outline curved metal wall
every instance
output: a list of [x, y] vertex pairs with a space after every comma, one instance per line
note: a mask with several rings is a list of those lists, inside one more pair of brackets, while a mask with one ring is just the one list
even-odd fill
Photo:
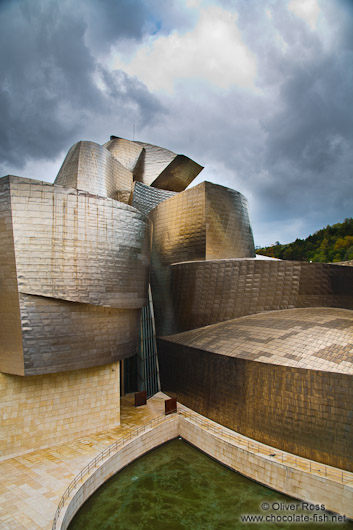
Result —
[[106, 364], [132, 356], [137, 352], [141, 309], [116, 309], [87, 304], [70, 302], [47, 297], [35, 296], [19, 293], [20, 313], [22, 328], [23, 359], [25, 375], [35, 375], [87, 368]]
[[353, 439], [351, 435], [353, 398], [353, 364], [351, 352], [353, 345], [353, 312], [340, 309], [319, 308], [310, 310], [298, 309], [266, 313], [242, 318], [158, 339], [160, 369], [162, 389], [188, 407], [238, 432], [279, 449], [330, 465], [353, 471]]
[[7, 250], [0, 261], [1, 273], [5, 275], [1, 309], [4, 324], [0, 338], [0, 371], [23, 375], [49, 373], [105, 364], [136, 354], [140, 309], [147, 303], [150, 245], [150, 224], [147, 218], [136, 209], [108, 198], [94, 196], [89, 193], [37, 181], [10, 176], [0, 179], [0, 237], [7, 245]]
[[[255, 255], [253, 236], [250, 225], [247, 202], [244, 196], [238, 192], [221, 186], [205, 182], [190, 189], [180, 193], [164, 201], [151, 211], [150, 215], [153, 225], [153, 236], [151, 281], [155, 310], [157, 335], [165, 335], [173, 332], [175, 328], [174, 301], [175, 294], [170, 291], [170, 280], [171, 270], [169, 266], [174, 263], [197, 260], [207, 263], [209, 258], [238, 257], [251, 257]], [[185, 311], [188, 312], [191, 292], [184, 299]]]
[[118, 197], [117, 193], [123, 191], [130, 192], [133, 180], [133, 175], [126, 167], [113, 157], [113, 155], [104, 147], [94, 142], [86, 141], [80, 141], [71, 147], [62, 165], [54, 183], [62, 186], [76, 188], [99, 196], [117, 199]]
[[[139, 308], [147, 303], [147, 296], [149, 265], [149, 247], [150, 233], [149, 222], [145, 216], [132, 207], [107, 198], [95, 197], [77, 190], [33, 182], [24, 184], [12, 179], [11, 186], [11, 205], [18, 283], [19, 292], [52, 297], [66, 300], [118, 308]], [[23, 195], [23, 185], [28, 189]]]
[[193, 329], [242, 316], [260, 312], [299, 307], [319, 307], [323, 306], [353, 309], [353, 269], [329, 264], [284, 261], [246, 260], [213, 260], [173, 264], [170, 268], [171, 278], [170, 282], [173, 319], [174, 325], [172, 333]]

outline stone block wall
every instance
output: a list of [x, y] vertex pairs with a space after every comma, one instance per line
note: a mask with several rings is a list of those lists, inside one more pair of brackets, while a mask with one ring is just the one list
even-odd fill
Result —
[[119, 362], [103, 366], [55, 374], [28, 377], [0, 374], [0, 416], [1, 420], [0, 443], [0, 458], [10, 457], [36, 449], [64, 443], [75, 438], [84, 436], [99, 431], [116, 427], [120, 420], [120, 378]]

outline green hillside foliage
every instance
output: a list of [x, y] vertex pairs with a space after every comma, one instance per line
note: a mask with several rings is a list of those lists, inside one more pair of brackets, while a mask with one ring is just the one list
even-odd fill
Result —
[[330, 225], [316, 232], [305, 239], [297, 239], [292, 243], [282, 245], [278, 241], [274, 246], [262, 248], [256, 250], [257, 254], [260, 254], [285, 260], [294, 260], [303, 261], [322, 262], [327, 263], [344, 261], [353, 259], [353, 218], [348, 218], [342, 223], [338, 223], [331, 226]]

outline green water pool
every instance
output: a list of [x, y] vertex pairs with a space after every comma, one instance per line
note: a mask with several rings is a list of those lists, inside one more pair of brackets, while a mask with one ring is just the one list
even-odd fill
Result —
[[[332, 523], [333, 515], [320, 509], [312, 510], [312, 506], [302, 506], [301, 502], [287, 497], [250, 480], [218, 463], [181, 439], [176, 439], [154, 450], [140, 458], [118, 473], [102, 486], [81, 508], [69, 526], [69, 530], [167, 530], [264, 529], [292, 529], [353, 530], [353, 522]], [[263, 521], [254, 523], [242, 521], [247, 516], [263, 516]], [[304, 522], [304, 517], [310, 518], [308, 523]], [[299, 518], [297, 524], [293, 522], [295, 517]]]

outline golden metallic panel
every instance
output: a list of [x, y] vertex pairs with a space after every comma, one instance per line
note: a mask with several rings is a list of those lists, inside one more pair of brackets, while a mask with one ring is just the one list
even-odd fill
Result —
[[150, 186], [154, 182], [159, 175], [174, 159], [178, 155], [167, 149], [154, 145], [142, 142], [134, 142], [145, 150], [142, 153], [134, 172], [134, 180], [139, 181]]
[[[151, 281], [156, 311], [156, 318], [157, 334], [162, 335], [173, 332], [175, 322], [173, 305], [175, 293], [171, 296], [170, 289], [170, 271], [167, 267], [174, 263], [196, 260], [206, 260], [208, 256], [227, 257], [250, 257], [254, 255], [254, 243], [249, 221], [246, 199], [239, 193], [224, 187], [205, 182], [171, 197], [160, 204], [149, 214], [153, 224], [153, 240]], [[186, 314], [190, 309], [191, 291], [183, 301]]]
[[143, 150], [143, 147], [137, 143], [119, 137], [111, 136], [109, 141], [102, 146], [109, 150], [113, 157], [126, 167], [129, 171], [133, 173], [138, 162], [140, 156]]
[[252, 231], [250, 223], [247, 199], [240, 193], [234, 190], [205, 181], [206, 213], [207, 238], [206, 259], [218, 259], [240, 257], [255, 257], [255, 249]]
[[185, 191], [170, 198], [161, 203], [151, 212], [150, 217], [153, 223], [153, 245], [154, 253], [158, 255], [158, 259], [162, 265], [170, 265], [171, 263], [196, 259], [205, 259], [206, 255], [206, 230], [205, 207], [205, 185], [203, 183], [195, 187]]
[[10, 187], [10, 177], [3, 177], [0, 182], [0, 288], [0, 370], [20, 375], [24, 375], [22, 344], [22, 339], [18, 296], [17, 287], [17, 281], [11, 212]]
[[351, 311], [326, 308], [279, 311], [242, 318], [169, 337], [158, 339], [161, 382], [163, 391], [177, 397], [178, 401], [212, 419], [247, 436], [286, 451], [331, 465], [353, 471], [352, 407], [353, 403], [353, 315]]
[[106, 148], [93, 142], [81, 141], [72, 146], [67, 155], [56, 178], [55, 183], [62, 186], [79, 189], [96, 195], [117, 199], [117, 192], [122, 191], [130, 191], [133, 180], [133, 174], [117, 160], [113, 156]]
[[23, 347], [25, 375], [44, 374], [104, 365], [136, 354], [140, 320], [140, 309], [115, 309], [36, 296], [20, 294], [20, 309], [23, 339]]
[[349, 267], [341, 267], [327, 264], [284, 261], [237, 259], [231, 260], [212, 260], [173, 264], [170, 268], [171, 274], [170, 302], [172, 306], [171, 311], [173, 315], [173, 327], [167, 330], [171, 333], [196, 328], [242, 316], [265, 311], [301, 307], [315, 307], [326, 306], [353, 309], [353, 270]]
[[168, 340], [184, 345], [226, 356], [235, 357], [261, 362], [314, 370], [322, 370], [353, 375], [353, 311], [344, 309], [322, 308], [301, 309], [303, 308], [263, 313], [230, 320], [170, 336]]
[[203, 167], [198, 164], [184, 155], [177, 155], [174, 159], [159, 175], [150, 185], [156, 188], [179, 192], [185, 190], [190, 183], [196, 178], [198, 174], [202, 171]]
[[126, 167], [134, 176], [134, 180], [161, 189], [178, 192], [182, 191], [193, 181], [203, 168], [203, 167], [184, 155], [178, 155], [167, 149], [147, 143], [131, 141], [122, 138], [111, 136], [111, 140], [102, 146], [110, 151], [114, 158]]
[[110, 199], [93, 196], [87, 193], [26, 179], [11, 177], [11, 203], [18, 283], [18, 290], [23, 293], [52, 297], [67, 300], [119, 308], [138, 308], [146, 305], [149, 267], [149, 250], [150, 240], [148, 219], [134, 208]]

